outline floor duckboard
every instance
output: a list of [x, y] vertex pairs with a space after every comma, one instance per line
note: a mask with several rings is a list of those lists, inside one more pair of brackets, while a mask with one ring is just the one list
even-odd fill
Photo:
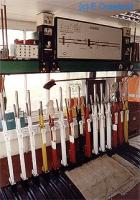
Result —
[[[33, 177], [24, 182], [20, 181], [14, 186], [8, 186], [0, 189], [0, 200], [66, 200], [85, 200], [85, 198], [83, 195], [75, 185], [68, 177], [64, 172], [63, 170], [59, 170], [61, 171], [46, 173], [48, 174], [43, 174], [43, 173], [37, 177]], [[136, 149], [136, 148], [129, 145], [123, 145], [125, 146], [119, 148], [117, 152], [118, 156], [119, 155], [137, 167], [140, 168], [140, 150]]]

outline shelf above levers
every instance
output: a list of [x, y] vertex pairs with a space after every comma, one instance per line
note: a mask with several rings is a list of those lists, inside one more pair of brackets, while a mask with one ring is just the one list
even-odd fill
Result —
[[128, 62], [108, 60], [58, 60], [58, 64], [60, 68], [60, 71], [65, 72], [87, 72], [104, 71], [125, 71], [132, 70], [132, 65]]
[[136, 62], [132, 63], [132, 64], [134, 68], [134, 70], [139, 71], [140, 71], [140, 62]]
[[[140, 71], [140, 62], [131, 63], [129, 62], [106, 60], [57, 60], [57, 63], [60, 69], [60, 72], [86, 72], [105, 71], [126, 71], [130, 70], [130, 71], [134, 69], [135, 70]], [[40, 73], [39, 60], [0, 60], [0, 74], [19, 74], [36, 73]]]
[[0, 74], [16, 74], [31, 73], [39, 73], [39, 61], [37, 60], [0, 60]]

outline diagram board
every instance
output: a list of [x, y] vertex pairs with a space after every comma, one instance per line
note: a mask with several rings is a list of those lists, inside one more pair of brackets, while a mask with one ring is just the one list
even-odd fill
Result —
[[57, 58], [66, 59], [64, 58], [71, 59], [93, 59], [114, 60], [121, 60], [122, 44], [122, 29], [113, 27], [84, 22], [73, 20], [60, 18], [56, 18], [57, 34], [56, 40], [57, 48]]

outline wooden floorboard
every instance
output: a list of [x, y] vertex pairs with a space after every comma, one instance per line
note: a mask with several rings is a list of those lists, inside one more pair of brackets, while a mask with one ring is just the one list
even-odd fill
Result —
[[[118, 195], [117, 195], [111, 199], [114, 200], [140, 200], [140, 184], [139, 184], [135, 187], [129, 192], [125, 195], [124, 196]], [[1, 187], [5, 186], [9, 184], [8, 181], [8, 172], [7, 159], [5, 158], [1, 159], [0, 160], [0, 187]], [[18, 181], [20, 180], [20, 166], [19, 155], [15, 155], [17, 156], [13, 156], [13, 164], [14, 168], [15, 180]], [[31, 152], [25, 154], [25, 158], [27, 174], [28, 177], [31, 177], [32, 165]], [[38, 149], [36, 152], [37, 161], [38, 173], [41, 173], [42, 169], [42, 153], [41, 149]], [[47, 149], [48, 154], [49, 168], [51, 168], [51, 149], [49, 146]], [[59, 157], [61, 157], [60, 150], [60, 148], [57, 149], [59, 149], [58, 151]]]
[[125, 195], [124, 196], [118, 195], [117, 195], [111, 199], [114, 200], [140, 200], [140, 183], [137, 185], [130, 191]]

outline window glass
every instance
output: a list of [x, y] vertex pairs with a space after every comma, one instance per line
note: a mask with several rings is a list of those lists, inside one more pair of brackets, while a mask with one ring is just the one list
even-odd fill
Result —
[[70, 75], [71, 80], [72, 79], [79, 78], [87, 78], [89, 73], [87, 72], [71, 72]]
[[9, 112], [13, 111], [13, 104], [15, 104], [15, 91], [18, 91], [19, 99], [19, 108], [20, 106], [21, 110], [24, 110], [25, 108], [25, 94], [24, 75], [6, 75], [5, 78], [5, 88], [7, 100], [7, 107], [6, 111]]
[[[62, 82], [63, 81], [59, 82], [56, 82], [56, 85], [51, 88], [50, 91], [50, 99], [55, 101], [54, 102], [55, 108], [56, 106], [56, 98], [59, 102], [60, 98], [60, 94], [59, 90], [60, 92], [60, 87], [62, 87], [63, 101], [63, 106], [64, 104], [65, 98], [67, 98], [67, 86], [68, 82], [66, 81]], [[51, 73], [50, 75], [50, 79], [59, 80], [64, 80], [68, 78], [68, 74], [66, 73]]]
[[[15, 55], [14, 54], [14, 40], [16, 39], [23, 40], [23, 31], [17, 30], [12, 30], [8, 29], [7, 34], [8, 32], [8, 44], [10, 57], [11, 56]], [[2, 38], [1, 29], [0, 32], [0, 45], [2, 45]]]
[[[85, 88], [83, 88], [83, 81], [81, 80], [75, 80], [73, 81], [68, 81], [60, 82], [56, 82], [56, 85], [51, 88], [50, 93], [50, 99], [54, 100], [56, 99], [60, 100], [60, 97], [59, 88], [62, 87], [63, 97], [63, 104], [65, 107], [65, 98], [68, 98], [69, 96], [68, 92], [68, 88], [70, 85], [71, 89], [71, 96], [73, 97], [77, 97], [78, 95], [78, 86], [80, 86], [81, 90], [81, 95], [84, 95], [85, 91], [84, 93]], [[58, 80], [71, 79], [75, 79], [84, 78], [88, 77], [88, 73], [82, 72], [78, 73], [61, 73], [55, 74], [57, 73], [51, 73], [50, 75], [50, 79]]]
[[8, 41], [9, 45], [12, 44], [14, 44], [14, 40], [16, 39], [23, 40], [23, 31], [17, 30], [8, 30]]
[[27, 77], [27, 89], [30, 90], [31, 99], [32, 109], [34, 111], [39, 109], [39, 102], [42, 101], [44, 109], [46, 108], [46, 91], [43, 87], [46, 82], [46, 74], [41, 74], [42, 73], [38, 74], [28, 74]]
[[29, 39], [33, 39], [33, 31], [26, 31], [26, 39], [28, 40]]
[[117, 72], [115, 71], [103, 71], [101, 72], [96, 72], [96, 76], [97, 78], [104, 77], [116, 77], [117, 76]]
[[29, 74], [25, 75], [24, 74], [20, 75], [6, 75], [5, 80], [5, 88], [7, 99], [7, 110], [5, 111], [9, 112], [13, 111], [13, 105], [15, 102], [15, 91], [18, 91], [19, 97], [19, 104], [21, 109], [25, 111], [26, 105], [26, 90], [30, 90], [31, 98], [32, 111], [35, 111], [39, 109], [39, 103], [41, 100], [43, 104], [43, 108], [46, 109], [46, 105], [47, 101], [46, 96], [46, 91], [43, 87], [46, 82], [46, 74]]
[[[78, 95], [78, 87], [82, 88], [81, 89], [81, 95], [85, 95], [85, 80], [76, 80], [71, 82], [70, 83], [71, 90], [72, 96], [73, 97], [77, 97]], [[82, 78], [80, 79], [84, 78], [88, 78], [89, 77], [89, 73], [87, 72], [80, 72], [72, 73], [71, 71], [70, 76], [71, 79], [77, 79], [75, 78], [79, 79]]]

